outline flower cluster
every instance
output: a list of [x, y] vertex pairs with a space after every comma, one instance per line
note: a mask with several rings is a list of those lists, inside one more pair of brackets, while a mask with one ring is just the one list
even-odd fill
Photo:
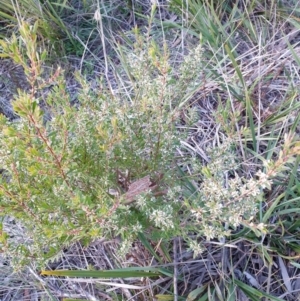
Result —
[[[253, 219], [257, 212], [257, 206], [259, 198], [265, 188], [270, 189], [272, 182], [268, 173], [265, 173], [260, 170], [257, 172], [254, 178], [247, 179], [240, 176], [236, 171], [239, 166], [228, 142], [219, 148], [215, 148], [211, 153], [211, 161], [206, 167], [202, 167], [203, 180], [201, 184], [196, 198], [193, 198], [191, 205], [191, 213], [195, 222], [201, 224], [201, 232], [207, 239], [211, 239], [228, 235], [230, 233], [230, 229], [238, 227], [244, 221]], [[195, 161], [193, 159], [193, 170], [199, 170]]]
[[173, 217], [173, 208], [169, 205], [167, 205], [160, 209], [156, 209], [152, 210], [149, 214], [150, 220], [154, 222], [155, 226], [160, 228], [163, 230], [168, 230], [174, 228]]
[[[191, 166], [195, 173], [201, 171], [203, 179], [197, 194], [192, 196], [189, 205], [191, 219], [190, 224], [198, 225], [198, 235], [203, 235], [209, 240], [215, 238], [219, 238], [224, 237], [230, 234], [232, 230], [243, 224], [247, 225], [250, 228], [258, 235], [263, 235], [266, 230], [265, 225], [261, 223], [255, 224], [255, 216], [257, 212], [259, 202], [262, 200], [265, 189], [271, 189], [272, 183], [272, 179], [281, 175], [288, 169], [286, 164], [294, 162], [296, 155], [300, 153], [299, 143], [295, 141], [294, 137], [290, 135], [286, 135], [281, 152], [280, 150], [277, 160], [264, 161], [264, 170], [259, 170], [250, 178], [242, 177], [239, 173], [239, 164], [232, 150], [230, 138], [218, 148], [213, 149], [210, 153], [211, 161], [206, 167], [199, 165], [195, 159], [192, 162]], [[190, 244], [192, 250], [197, 254], [200, 252], [196, 242]]]

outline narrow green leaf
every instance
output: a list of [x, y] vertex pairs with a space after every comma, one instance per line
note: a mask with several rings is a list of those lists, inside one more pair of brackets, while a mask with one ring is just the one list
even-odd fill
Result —
[[[286, 191], [291, 191], [292, 189], [292, 185], [296, 184], [295, 183], [295, 180], [297, 180], [297, 174], [300, 161], [300, 156], [297, 156], [297, 157], [294, 164], [293, 169], [291, 170], [288, 184], [286, 188]], [[290, 194], [290, 193], [286, 193], [285, 198], [286, 201]]]
[[291, 264], [297, 268], [300, 269], [300, 264], [293, 261], [290, 261], [290, 265]]
[[161, 249], [164, 255], [167, 259], [170, 264], [172, 261], [172, 259], [170, 255], [164, 242], [163, 240], [160, 246]]
[[233, 281], [238, 287], [242, 289], [244, 293], [250, 297], [251, 295], [253, 299], [250, 300], [255, 301], [261, 301], [261, 298], [265, 297], [268, 298], [273, 301], [282, 301], [282, 299], [276, 297], [268, 294], [264, 292], [258, 290], [236, 279], [233, 280]]
[[198, 296], [203, 293], [203, 292], [207, 290], [207, 285], [203, 285], [205, 286], [202, 286], [196, 289], [189, 293], [189, 295], [187, 297], [186, 301], [192, 301], [196, 299], [197, 297]]
[[225, 49], [230, 59], [239, 78], [244, 89], [246, 104], [246, 109], [247, 115], [249, 119], [251, 134], [252, 134], [253, 146], [254, 150], [256, 150], [257, 144], [256, 137], [256, 133], [253, 116], [252, 109], [251, 100], [249, 96], [249, 94], [246, 87], [242, 73], [238, 65], [230, 48], [226, 42], [225, 45]]
[[300, 208], [291, 208], [289, 209], [282, 210], [276, 213], [279, 215], [282, 215], [294, 213], [300, 213]]
[[234, 283], [229, 283], [226, 287], [227, 291], [228, 289], [228, 294], [227, 301], [236, 301], [236, 292], [235, 292], [236, 290], [234, 285], [232, 284]]
[[161, 263], [162, 263], [162, 259], [158, 256], [153, 248], [143, 233], [139, 232], [141, 233], [138, 233], [138, 237], [139, 239], [145, 247], [152, 255], [153, 256]]
[[199, 301], [207, 301], [208, 299], [208, 292], [207, 292], [199, 299], [197, 300]]
[[161, 275], [159, 271], [153, 272], [149, 272], [134, 270], [130, 271], [122, 270], [117, 270], [97, 271], [93, 271], [61, 270], [56, 270], [54, 271], [42, 271], [41, 273], [42, 275], [55, 276], [77, 277], [82, 277], [103, 278], [119, 278], [140, 277], [157, 277], [157, 276]]
[[165, 295], [159, 294], [154, 296], [156, 297], [158, 301], [170, 301], [174, 300], [174, 296], [172, 295]]
[[282, 198], [284, 198], [285, 194], [285, 192], [281, 194], [273, 201], [273, 202], [269, 209], [266, 212], [263, 217], [262, 221], [263, 223], [267, 223], [267, 221], [268, 221], [272, 214], [276, 209], [276, 207]]
[[245, 86], [244, 80], [240, 69], [237, 62], [236, 61], [232, 52], [230, 48], [226, 42], [225, 44], [225, 49], [229, 57], [230, 58], [235, 70], [236, 71], [239, 78], [243, 86]]
[[192, 194], [196, 194], [197, 193], [197, 189], [191, 181], [189, 181], [189, 180], [186, 176], [186, 175], [178, 165], [177, 164], [177, 169], [179, 173], [182, 178], [182, 182], [184, 186], [188, 189], [189, 189]]
[[272, 265], [273, 264], [273, 260], [271, 256], [269, 255], [268, 250], [265, 246], [261, 245], [260, 247], [259, 245], [259, 250], [260, 248], [264, 257], [262, 258], [265, 259], [265, 257], [269, 265]]
[[251, 100], [247, 91], [245, 91], [246, 105], [246, 110], [249, 121], [251, 133], [252, 138], [253, 142], [253, 148], [256, 152], [257, 150], [257, 142], [256, 133], [257, 131], [255, 127], [253, 115], [252, 110]]
[[220, 301], [224, 301], [223, 295], [221, 290], [218, 284], [217, 283], [217, 282], [214, 283], [216, 294], [217, 296]]

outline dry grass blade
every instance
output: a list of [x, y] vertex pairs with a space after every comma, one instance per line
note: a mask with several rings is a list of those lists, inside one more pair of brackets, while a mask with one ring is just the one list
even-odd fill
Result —
[[292, 292], [293, 289], [292, 288], [290, 277], [287, 270], [286, 266], [283, 261], [283, 259], [279, 256], [278, 255], [278, 260], [282, 277], [283, 280], [286, 288], [288, 292]]

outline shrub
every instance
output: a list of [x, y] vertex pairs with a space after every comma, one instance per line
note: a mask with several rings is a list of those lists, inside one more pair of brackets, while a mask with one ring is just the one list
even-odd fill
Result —
[[[79, 74], [77, 78], [81, 85], [76, 102], [72, 105], [64, 81], [62, 72], [59, 68], [48, 78], [44, 77], [42, 65], [46, 54], [38, 55], [36, 48], [36, 26], [30, 29], [25, 23], [20, 30], [24, 49], [18, 47], [19, 39], [14, 36], [11, 41], [1, 43], [4, 53], [23, 66], [31, 87], [29, 92], [20, 91], [12, 105], [19, 118], [11, 122], [1, 116], [1, 139], [0, 164], [3, 171], [0, 187], [2, 215], [15, 217], [24, 226], [26, 234], [23, 242], [3, 239], [4, 246], [16, 260], [34, 259], [40, 262], [55, 255], [62, 247], [78, 239], [90, 240], [103, 236], [108, 237], [120, 235], [126, 242], [133, 239], [138, 232], [152, 227], [173, 231], [173, 214], [177, 214], [175, 209], [178, 204], [167, 202], [168, 187], [176, 186], [175, 150], [179, 143], [179, 134], [175, 128], [175, 122], [178, 118], [178, 111], [171, 101], [176, 92], [176, 82], [171, 81], [171, 69], [168, 63], [167, 54], [160, 53], [157, 47], [153, 44], [150, 53], [140, 48], [140, 54], [130, 60], [132, 73], [135, 77], [136, 83], [132, 85], [132, 93], [111, 93], [100, 81], [94, 90]], [[47, 122], [45, 110], [40, 109], [39, 102], [43, 103], [51, 120]], [[47, 95], [41, 90], [52, 84], [51, 90]]]
[[[0, 44], [5, 54], [23, 67], [31, 88], [26, 92], [20, 90], [12, 106], [20, 118], [10, 121], [2, 116], [0, 120], [1, 137], [0, 164], [2, 175], [0, 182], [0, 205], [2, 218], [10, 216], [20, 223], [23, 232], [18, 238], [9, 236], [9, 224], [3, 223], [1, 240], [3, 249], [12, 257], [14, 264], [26, 264], [31, 259], [41, 264], [57, 255], [62, 248], [75, 241], [81, 240], [87, 244], [98, 237], [114, 237], [119, 235], [123, 242], [119, 252], [124, 253], [139, 232], [149, 232], [152, 237], [169, 239], [177, 235], [189, 240], [190, 234], [203, 235], [208, 239], [224, 237], [242, 223], [248, 223], [258, 235], [264, 231], [264, 225], [249, 224], [255, 220], [258, 202], [265, 188], [270, 188], [271, 178], [277, 175], [285, 164], [300, 152], [289, 135], [276, 162], [266, 164], [266, 171], [257, 173], [257, 178], [250, 179], [242, 178], [238, 175], [239, 162], [232, 157], [229, 140], [211, 152], [211, 162], [204, 168], [192, 159], [191, 167], [201, 180], [200, 186], [193, 189], [188, 181], [180, 178], [177, 165], [184, 164], [175, 155], [185, 131], [175, 129], [180, 123], [180, 112], [187, 104], [205, 71], [201, 59], [201, 45], [191, 52], [176, 72], [171, 68], [166, 45], [161, 48], [137, 34], [134, 50], [124, 54], [127, 72], [132, 81], [121, 80], [124, 90], [109, 90], [101, 80], [95, 89], [81, 77], [76, 75], [81, 87], [76, 100], [72, 105], [60, 68], [45, 79], [42, 68], [46, 53], [39, 55], [36, 48], [36, 28], [23, 24], [20, 30], [21, 40], [14, 36], [11, 41]], [[191, 248], [197, 253], [202, 249], [195, 240], [191, 242]], [[47, 93], [43, 89], [51, 85], [51, 90]], [[192, 116], [196, 111], [190, 110]]]

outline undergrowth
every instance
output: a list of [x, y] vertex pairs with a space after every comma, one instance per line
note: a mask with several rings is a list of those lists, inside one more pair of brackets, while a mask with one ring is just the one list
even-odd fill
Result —
[[[102, 6], [103, 2], [95, 3], [94, 23], [100, 35], [104, 59], [103, 76], [92, 82], [76, 72], [77, 93], [71, 97], [61, 68], [53, 68], [53, 73], [43, 72], [49, 51], [40, 51], [41, 23], [20, 23], [19, 34], [13, 34], [12, 38], [0, 41], [1, 57], [10, 59], [23, 67], [30, 87], [25, 91], [18, 91], [13, 102], [15, 117], [10, 120], [1, 115], [0, 183], [1, 243], [2, 252], [13, 267], [28, 272], [46, 287], [45, 281], [33, 271], [56, 263], [78, 243], [86, 251], [100, 238], [117, 241], [114, 252], [105, 258], [116, 256], [117, 267], [128, 265], [127, 258], [133, 258], [133, 264], [141, 265], [136, 256], [128, 257], [137, 239], [145, 249], [144, 254], [149, 254], [161, 265], [152, 272], [161, 279], [149, 283], [143, 298], [179, 300], [258, 300], [265, 298], [275, 300], [294, 293], [284, 260], [298, 269], [297, 256], [299, 249], [299, 118], [298, 59], [297, 29], [289, 34], [289, 29], [296, 24], [296, 13], [289, 16], [280, 4], [270, 3], [273, 14], [261, 12], [265, 1], [223, 2], [173, 0], [169, 13], [154, 5], [147, 12], [148, 26], [135, 29], [107, 42], [108, 29], [104, 26], [106, 12], [115, 6]], [[131, 3], [130, 7], [123, 8], [137, 26], [136, 18], [143, 10], [143, 4]], [[119, 283], [127, 299], [132, 299], [133, 286]], [[116, 275], [146, 275], [151, 269], [144, 266], [145, 273], [117, 271]], [[187, 34], [200, 37], [194, 45], [187, 47]], [[178, 34], [172, 42], [167, 40], [164, 30]], [[162, 13], [171, 15], [173, 21], [156, 20]], [[92, 269], [87, 260], [77, 268]], [[84, 53], [94, 51], [84, 43]], [[281, 266], [281, 275], [276, 275], [275, 266]], [[112, 61], [109, 56], [113, 47], [113, 54], [119, 56]], [[159, 282], [172, 279], [162, 287]], [[155, 35], [159, 27], [164, 35]], [[175, 53], [171, 46], [179, 45]]]

